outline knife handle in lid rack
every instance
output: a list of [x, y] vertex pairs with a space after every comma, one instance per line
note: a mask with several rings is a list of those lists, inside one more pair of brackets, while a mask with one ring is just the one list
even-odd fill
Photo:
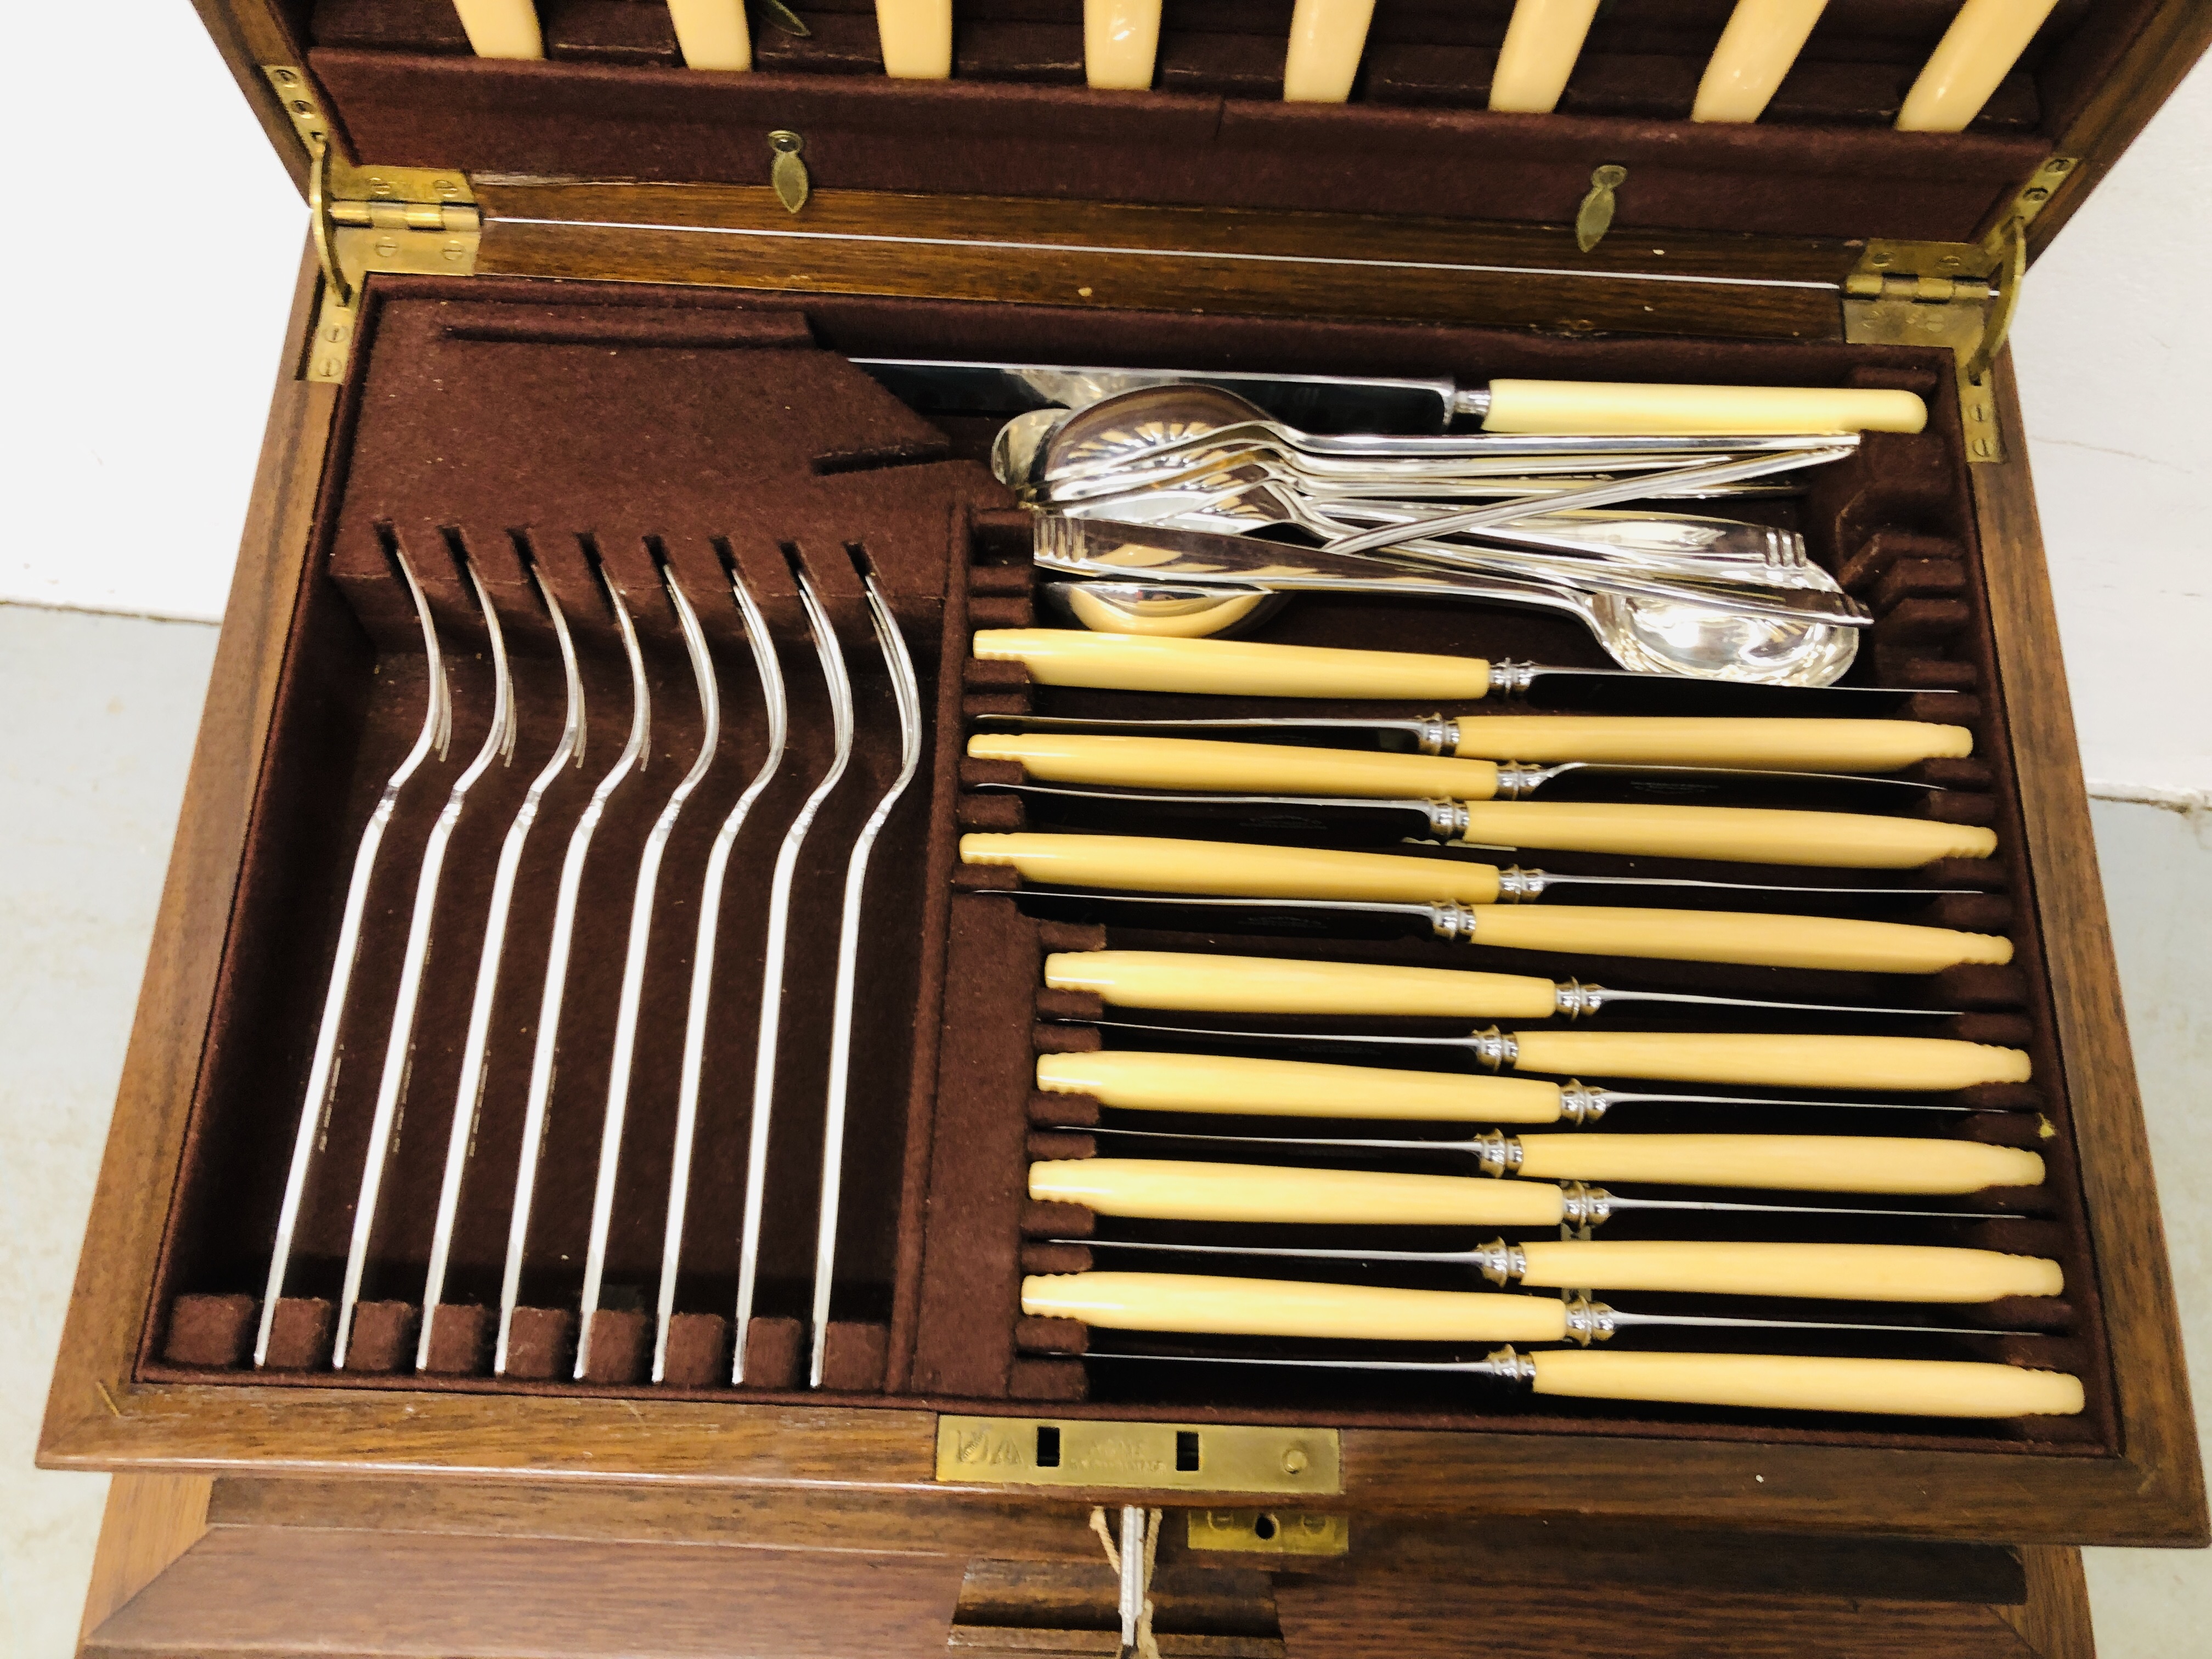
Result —
[[1358, 70], [1374, 9], [1374, 0], [1295, 0], [1287, 48], [1283, 95], [1285, 101], [1346, 102]]
[[1757, 121], [1791, 68], [1826, 8], [1828, 0], [1738, 0], [1701, 78], [1690, 118], [1703, 123], [1747, 123]]
[[2057, 0], [1966, 0], [1905, 97], [1895, 125], [1899, 131], [1960, 131], [1972, 123], [2017, 62], [2054, 8]]
[[1707, 1033], [1524, 1030], [1510, 1036], [1516, 1068], [1563, 1076], [1605, 1077], [1806, 1089], [1848, 1089], [1897, 1092], [1948, 1092], [1984, 1084], [2026, 1082], [2030, 1078], [2030, 1057], [2022, 1050], [1945, 1038], [1753, 1033]]
[[1915, 394], [1903, 391], [1858, 388], [1798, 388], [1503, 380], [1491, 381], [1484, 431], [1535, 434], [1786, 434], [1882, 431], [1917, 434], [1926, 426], [1926, 404]]
[[1553, 1298], [1475, 1291], [1444, 1291], [1189, 1274], [1096, 1271], [1075, 1274], [1026, 1276], [1021, 1288], [1023, 1311], [1031, 1317], [1066, 1317], [1104, 1328], [1213, 1334], [1404, 1341], [1553, 1341], [1566, 1336], [1567, 1305]]
[[1987, 828], [1912, 817], [1775, 809], [1562, 801], [1495, 801], [1474, 799], [1459, 802], [1463, 823], [1458, 839], [1474, 845], [1850, 869], [1910, 869], [1948, 858], [1985, 859], [1996, 852], [1996, 836]]
[[1565, 88], [1598, 7], [1599, 0], [1517, 0], [1493, 70], [1488, 107], [1494, 112], [1547, 114], [1554, 110]]
[[875, 0], [881, 54], [887, 76], [894, 78], [945, 79], [951, 77], [952, 54], [952, 0]]
[[542, 59], [544, 56], [542, 33], [534, 4], [529, 0], [454, 0], [455, 8], [473, 52], [479, 58], [515, 59]]
[[1957, 1195], [1999, 1187], [2039, 1186], [2045, 1175], [2040, 1157], [2022, 1149], [1958, 1139], [1843, 1135], [1608, 1133], [1590, 1135], [1542, 1134], [1518, 1137], [1518, 1175], [1546, 1180], [1601, 1181], [1865, 1194]]
[[1158, 1159], [1091, 1158], [1036, 1163], [1029, 1167], [1028, 1194], [1035, 1201], [1076, 1204], [1104, 1216], [1160, 1220], [1267, 1224], [1419, 1225], [1445, 1227], [1556, 1228], [1567, 1216], [1562, 1188], [1543, 1182], [1488, 1182], [1474, 1176]]
[[1534, 1241], [1507, 1247], [1522, 1263], [1509, 1273], [1530, 1287], [1954, 1304], [1983, 1304], [2015, 1296], [2055, 1297], [2064, 1288], [2062, 1270], [2056, 1261], [1982, 1249], [1941, 1246], [1777, 1242], [1710, 1242], [1671, 1240]]
[[1206, 739], [1053, 732], [980, 732], [969, 737], [967, 751], [971, 759], [1014, 761], [1031, 777], [1042, 781], [1122, 787], [1228, 793], [1315, 794], [1377, 799], [1491, 799], [1496, 792], [1498, 767], [1490, 761], [1358, 750]]
[[1740, 1407], [1978, 1419], [2078, 1414], [2084, 1407], [2083, 1385], [2072, 1375], [1985, 1362], [1560, 1349], [1512, 1357], [1536, 1394], [1555, 1396]]
[[1194, 1012], [1480, 1018], [1543, 1018], [1558, 1012], [1559, 991], [1553, 982], [1540, 978], [1460, 970], [1179, 952], [1106, 950], [1048, 954], [1044, 966], [1045, 982], [1052, 988], [1096, 992], [1109, 1006]]
[[1047, 1092], [1086, 1095], [1114, 1109], [1194, 1113], [1462, 1122], [1554, 1123], [1563, 1115], [1560, 1086], [1540, 1080], [1248, 1057], [1103, 1049], [1091, 1052], [1039, 1054], [1035, 1073], [1038, 1089]]
[[1085, 82], [1093, 89], [1149, 90], [1154, 81], [1163, 0], [1084, 0]]
[[1487, 906], [1499, 897], [1499, 872], [1496, 866], [1460, 860], [1352, 851], [1128, 836], [1022, 832], [967, 834], [959, 840], [959, 857], [968, 865], [1011, 866], [1029, 882], [1155, 893], [1246, 897], [1339, 899], [1419, 904], [1448, 900]]
[[1539, 714], [1491, 715], [1458, 722], [1455, 754], [1494, 760], [1552, 763], [1574, 761], [1845, 772], [1889, 772], [1931, 758], [1961, 758], [1972, 753], [1973, 733], [1966, 726], [1904, 720]]
[[668, 0], [668, 8], [684, 66], [701, 70], [744, 71], [752, 68], [752, 50], [744, 0]]
[[1020, 660], [1037, 684], [1090, 689], [1164, 691], [1188, 694], [1385, 700], [1480, 700], [1491, 690], [1491, 665], [1486, 659], [1429, 654], [1297, 646], [1226, 640], [1103, 634], [1079, 629], [980, 629], [972, 637], [973, 653], [981, 660]]
[[1482, 907], [1468, 934], [1479, 944], [1507, 949], [1881, 974], [1929, 974], [1961, 963], [2001, 964], [2010, 961], [2013, 947], [2008, 939], [1950, 929], [1848, 918], [1703, 911], [1507, 905]]

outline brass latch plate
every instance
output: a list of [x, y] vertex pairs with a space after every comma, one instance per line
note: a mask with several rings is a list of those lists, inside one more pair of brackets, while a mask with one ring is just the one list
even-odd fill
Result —
[[1348, 1553], [1350, 1533], [1348, 1516], [1307, 1510], [1241, 1509], [1192, 1510], [1188, 1513], [1187, 1545], [1193, 1551], [1220, 1551], [1263, 1554], [1333, 1557]]
[[1220, 1425], [957, 1416], [939, 1418], [935, 1471], [938, 1480], [969, 1484], [1329, 1496], [1342, 1492], [1340, 1437], [1334, 1430]]

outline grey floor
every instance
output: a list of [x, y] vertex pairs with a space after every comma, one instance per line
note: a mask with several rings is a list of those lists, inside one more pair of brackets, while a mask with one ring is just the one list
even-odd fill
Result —
[[[0, 605], [0, 1659], [65, 1659], [71, 1651], [106, 1481], [32, 1470], [38, 1423], [118, 1075], [216, 635], [213, 627]], [[2212, 1122], [2199, 1084], [2212, 1074], [2212, 816], [2100, 801], [2096, 826], [2195, 1376], [2202, 1385], [2212, 1351], [2212, 1222], [2198, 1195], [2212, 1188]], [[2195, 1553], [2091, 1551], [2089, 1569], [2100, 1651], [2109, 1659], [2185, 1654], [2212, 1626], [2212, 1557]]]

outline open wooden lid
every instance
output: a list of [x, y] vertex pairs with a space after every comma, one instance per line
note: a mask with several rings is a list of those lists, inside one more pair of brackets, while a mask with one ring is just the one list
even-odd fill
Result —
[[[1659, 236], [1741, 238], [1747, 265], [1778, 240], [1974, 242], [2001, 225], [2052, 156], [2071, 161], [2028, 233], [2031, 258], [2131, 140], [2212, 37], [2212, 13], [2185, 0], [2060, 0], [1975, 120], [1960, 133], [1894, 131], [1898, 106], [1959, 9], [1954, 0], [1832, 0], [1762, 119], [1745, 125], [1689, 120], [1698, 81], [1732, 10], [1729, 0], [1650, 0], [1597, 19], [1553, 114], [1494, 113], [1486, 106], [1511, 0], [1377, 0], [1359, 77], [1347, 103], [1285, 103], [1280, 96], [1291, 0], [1176, 0], [1168, 7], [1153, 91], [1095, 92], [1084, 86], [1081, 0], [957, 0], [953, 77], [939, 81], [886, 78], [870, 0], [814, 0], [797, 9], [811, 33], [801, 39], [754, 8], [752, 72], [688, 70], [662, 0], [540, 0], [544, 60], [477, 58], [451, 0], [202, 0], [201, 9], [287, 155], [301, 150], [263, 70], [278, 63], [306, 68], [343, 151], [362, 165], [459, 169], [472, 176], [765, 185], [775, 158], [770, 132], [797, 132], [816, 190], [1316, 212], [1563, 228], [1571, 224], [1599, 167], [1622, 168], [1612, 224], [1665, 259]], [[1545, 261], [1589, 259], [1565, 234]]]

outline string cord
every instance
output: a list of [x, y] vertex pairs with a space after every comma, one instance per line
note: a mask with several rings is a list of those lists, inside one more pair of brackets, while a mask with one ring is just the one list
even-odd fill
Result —
[[[1162, 1659], [1153, 1632], [1154, 1604], [1150, 1591], [1157, 1565], [1158, 1543], [1164, 1512], [1157, 1509], [1147, 1510], [1143, 1561], [1143, 1598], [1133, 1650], [1138, 1659]], [[1091, 1528], [1100, 1540], [1109, 1565], [1118, 1578], [1122, 1570], [1121, 1552], [1112, 1534], [1104, 1506], [1092, 1509], [1090, 1520]]]

